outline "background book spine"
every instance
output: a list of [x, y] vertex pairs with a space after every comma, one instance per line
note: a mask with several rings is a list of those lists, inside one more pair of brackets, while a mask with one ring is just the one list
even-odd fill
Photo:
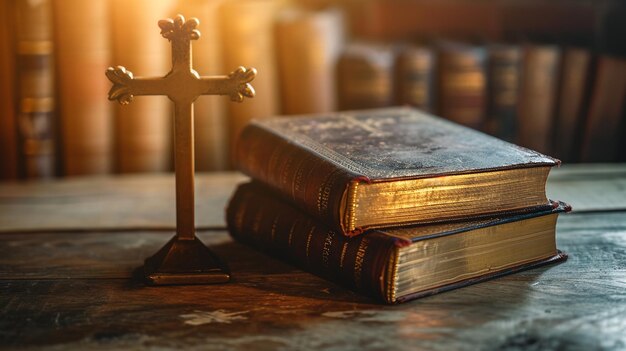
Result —
[[563, 52], [561, 78], [558, 96], [558, 104], [554, 132], [554, 156], [566, 162], [576, 161], [577, 157], [577, 136], [579, 132], [579, 127], [583, 121], [584, 114], [588, 100], [589, 73], [592, 56], [588, 50], [580, 48], [570, 48]]
[[427, 47], [409, 46], [402, 49], [398, 55], [395, 63], [396, 87], [396, 100], [399, 105], [410, 105], [428, 112], [435, 112], [435, 105], [436, 56], [431, 48]]
[[16, 114], [15, 100], [16, 96], [15, 81], [15, 48], [14, 43], [14, 2], [12, 1], [0, 1], [0, 179], [16, 179], [18, 175], [17, 129], [16, 124], [17, 119]]
[[325, 222], [332, 228], [347, 234], [342, 227], [341, 209], [342, 199], [350, 183], [356, 176], [314, 153], [297, 144], [291, 142], [256, 125], [252, 124], [245, 128], [239, 141], [236, 155], [238, 168], [246, 174], [268, 185], [273, 188], [284, 197], [309, 214]]
[[[212, 96], [202, 95], [194, 102], [195, 146], [195, 165], [196, 171], [214, 171], [227, 169], [229, 165], [227, 147], [228, 137], [228, 127], [226, 117], [226, 108], [227, 98], [220, 96]], [[179, 2], [180, 11], [186, 18], [195, 17], [199, 19], [200, 23], [199, 29], [201, 33], [201, 39], [193, 42], [193, 67], [201, 76], [226, 74], [230, 72], [222, 72], [222, 61], [220, 43], [220, 30], [218, 12], [223, 0], [190, 0]]]
[[597, 162], [614, 161], [619, 157], [623, 156], [624, 150], [618, 150], [620, 142], [620, 125], [624, 114], [626, 91], [626, 61], [620, 57], [603, 56], [598, 59], [596, 75], [589, 110], [585, 124], [581, 155], [581, 162]]
[[[165, 171], [171, 168], [171, 151], [172, 117], [170, 100], [165, 96], [143, 96], [126, 105], [115, 104], [115, 136], [116, 170], [123, 173], [132, 172], [152, 172]], [[113, 43], [113, 57], [112, 62], [125, 67], [132, 72], [135, 77], [148, 76], [164, 76], [171, 68], [170, 42], [158, 34], [158, 28], [156, 24], [159, 20], [175, 16], [175, 0], [154, 1], [146, 0], [137, 0], [130, 2], [126, 0], [113, 0], [111, 4]]]
[[477, 129], [483, 129], [486, 117], [487, 89], [486, 66], [486, 52], [484, 48], [480, 47], [453, 43], [449, 45], [444, 43], [439, 48], [439, 83], [439, 108], [438, 112], [440, 116], [461, 124]]
[[61, 131], [63, 154], [63, 168], [65, 175], [101, 174], [110, 172], [113, 164], [112, 151], [112, 112], [113, 104], [107, 100], [107, 94], [111, 84], [103, 73], [111, 63], [110, 57], [109, 16], [109, 0], [65, 0], [52, 2], [55, 34], [55, 60], [57, 67], [57, 75]]
[[325, 113], [336, 110], [335, 68], [343, 43], [343, 34], [344, 26], [342, 14], [336, 9], [332, 8], [318, 11], [290, 8], [280, 13], [277, 20], [275, 28], [277, 60], [280, 70], [280, 83], [282, 109], [281, 114]]
[[369, 108], [384, 107], [392, 105], [394, 100], [394, 85], [393, 80], [394, 52], [389, 47], [366, 43], [352, 43], [347, 46], [340, 56], [337, 67], [338, 110], [345, 110]]
[[268, 118], [276, 115], [279, 109], [279, 96], [278, 75], [275, 57], [274, 28], [274, 19], [278, 5], [276, 0], [227, 0], [220, 8], [219, 12], [223, 70], [225, 74], [234, 71], [238, 66], [253, 67], [258, 70], [258, 75], [252, 83], [257, 96], [242, 103], [228, 103], [229, 139], [229, 155], [233, 153], [237, 138], [243, 128], [250, 120]]
[[54, 117], [54, 77], [51, 2], [46, 0], [38, 1], [17, 0], [16, 5], [16, 22], [15, 30], [17, 45], [17, 61], [18, 109], [17, 120], [19, 138], [20, 174], [26, 178], [52, 178], [55, 174], [55, 145], [56, 125]]
[[517, 142], [522, 146], [547, 154], [551, 154], [552, 134], [559, 75], [560, 50], [557, 46], [536, 44], [537, 45], [526, 45], [523, 54], [523, 73], [518, 110], [518, 131]]
[[388, 290], [390, 277], [389, 266], [395, 252], [395, 239], [374, 232], [357, 238], [348, 238], [328, 228], [251, 184], [244, 184], [238, 188], [227, 208], [227, 222], [230, 233], [236, 240], [293, 263], [304, 269], [327, 279], [333, 280], [347, 287], [388, 302], [393, 302]]
[[517, 108], [519, 97], [519, 93], [521, 73], [521, 50], [519, 46], [513, 45], [493, 45], [488, 47], [488, 108], [488, 122], [487, 131], [500, 138], [507, 141], [513, 142], [515, 138], [517, 115]]

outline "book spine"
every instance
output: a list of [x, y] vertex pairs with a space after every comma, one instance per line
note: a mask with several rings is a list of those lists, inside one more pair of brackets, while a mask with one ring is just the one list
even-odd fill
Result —
[[55, 59], [57, 67], [57, 75], [62, 144], [63, 152], [63, 167], [65, 175], [102, 174], [111, 172], [113, 163], [112, 112], [113, 104], [107, 100], [107, 93], [110, 88], [110, 83], [104, 74], [106, 67], [110, 65], [109, 16], [109, 2], [105, 0], [65, 0], [52, 2], [55, 34]]
[[524, 49], [522, 68], [523, 73], [518, 110], [518, 131], [517, 142], [522, 146], [547, 154], [551, 154], [553, 119], [553, 115], [555, 111], [560, 57], [560, 51], [557, 46], [545, 45], [532, 45]]
[[[171, 168], [171, 101], [165, 96], [143, 96], [134, 100], [132, 104], [125, 105], [115, 104], [115, 130], [116, 170], [122, 173], [137, 172], [153, 172], [166, 171]], [[113, 35], [113, 62], [129, 69], [135, 77], [146, 76], [164, 76], [170, 69], [170, 42], [159, 35], [155, 23], [164, 18], [171, 18], [176, 14], [174, 10], [175, 2], [171, 0], [160, 1], [140, 0], [129, 2], [125, 0], [116, 0], [111, 2], [111, 11]]]
[[0, 179], [16, 179], [18, 175], [18, 160], [16, 124], [15, 91], [15, 53], [13, 29], [14, 7], [13, 1], [0, 1]]
[[487, 87], [485, 58], [486, 54], [483, 48], [467, 46], [451, 48], [443, 47], [439, 51], [439, 115], [455, 122], [477, 129], [483, 129], [486, 116], [486, 92]]
[[236, 240], [290, 262], [312, 273], [337, 282], [347, 287], [385, 301], [391, 304], [389, 265], [394, 263], [395, 247], [394, 239], [374, 232], [354, 238], [345, 237], [307, 216], [252, 184], [244, 184], [237, 189], [227, 208], [227, 222], [230, 233]]
[[394, 96], [393, 74], [394, 55], [391, 48], [362, 43], [356, 43], [347, 47], [342, 54], [337, 65], [338, 104], [340, 110], [361, 109], [383, 107], [392, 105]]
[[516, 134], [517, 110], [519, 91], [521, 63], [521, 49], [517, 46], [495, 46], [489, 48], [488, 79], [489, 77], [488, 110], [489, 117], [487, 129], [491, 134], [509, 142], [513, 142]]
[[276, 115], [280, 105], [279, 99], [278, 74], [275, 59], [274, 20], [278, 4], [278, 0], [230, 0], [224, 2], [219, 11], [223, 71], [227, 74], [240, 66], [257, 68], [258, 74], [252, 83], [256, 93], [254, 99], [247, 100], [243, 103], [231, 103], [227, 104], [229, 119], [229, 153], [232, 157], [238, 136], [250, 120], [268, 118]]
[[428, 48], [411, 47], [405, 49], [399, 54], [395, 64], [397, 91], [397, 101], [399, 105], [410, 105], [428, 112], [434, 112], [435, 106], [434, 92], [435, 70], [435, 56], [432, 50]]
[[[224, 97], [201, 95], [194, 103], [194, 111], [195, 167], [196, 171], [215, 171], [228, 169], [229, 164], [227, 147], [228, 143], [228, 128], [226, 116], [226, 105], [227, 101]], [[193, 68], [202, 76], [228, 73], [230, 72], [221, 72], [222, 64], [220, 41], [220, 33], [218, 12], [223, 0], [188, 0], [179, 2], [180, 13], [186, 16], [198, 18], [200, 22], [199, 29], [201, 33], [201, 40], [193, 41]]]
[[618, 150], [620, 142], [620, 123], [625, 123], [622, 119], [626, 109], [626, 59], [608, 56], [601, 56], [598, 60], [595, 80], [587, 118], [585, 122], [581, 153], [581, 162], [609, 162], [614, 161], [623, 154], [624, 150]]
[[53, 48], [52, 38], [51, 7], [50, 1], [40, 1], [36, 2], [21, 0], [16, 2], [16, 17], [17, 53], [18, 111], [17, 123], [19, 135], [20, 174], [26, 178], [52, 178], [55, 174], [55, 134], [54, 101]]
[[340, 12], [334, 9], [315, 11], [298, 10], [290, 8], [281, 13], [276, 24], [276, 45], [277, 57], [280, 71], [282, 114], [291, 114], [320, 113], [335, 111], [336, 107], [335, 69], [343, 41], [343, 18]]
[[588, 50], [582, 49], [569, 49], [564, 53], [561, 79], [558, 97], [558, 110], [556, 114], [554, 149], [554, 156], [566, 162], [574, 161], [577, 157], [577, 136], [582, 119], [588, 100], [589, 73], [589, 69], [591, 61], [591, 54]]
[[241, 135], [236, 154], [236, 159], [239, 169], [248, 175], [272, 187], [307, 213], [327, 223], [330, 227], [347, 235], [357, 234], [356, 228], [352, 228], [345, 225], [342, 216], [344, 212], [343, 204], [350, 184], [357, 176], [335, 165], [314, 152], [294, 143], [288, 142], [283, 138], [253, 123], [245, 128]]

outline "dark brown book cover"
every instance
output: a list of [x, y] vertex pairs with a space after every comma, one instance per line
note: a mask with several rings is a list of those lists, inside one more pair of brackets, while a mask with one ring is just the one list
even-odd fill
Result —
[[55, 146], [56, 130], [54, 88], [54, 75], [51, 1], [31, 1], [21, 0], [16, 2], [15, 16], [16, 20], [15, 32], [16, 36], [17, 58], [18, 113], [17, 124], [19, 135], [20, 175], [27, 178], [52, 178], [55, 174], [55, 166], [56, 153]]
[[338, 106], [340, 110], [386, 107], [393, 104], [394, 90], [393, 76], [394, 52], [390, 47], [369, 43], [358, 42], [348, 45], [340, 55], [336, 70], [337, 80]]
[[487, 83], [486, 50], [482, 47], [453, 42], [443, 42], [438, 45], [438, 68], [439, 72], [438, 89], [438, 102], [439, 106], [438, 115], [464, 125], [481, 130], [485, 127], [487, 100]]
[[435, 108], [436, 55], [430, 47], [424, 46], [405, 46], [400, 50], [395, 64], [396, 100], [399, 105], [409, 105], [428, 112], [434, 112]]
[[345, 192], [359, 184], [425, 178], [519, 168], [555, 166], [559, 161], [534, 151], [526, 149], [412, 108], [385, 108], [318, 115], [298, 116], [294, 118], [279, 118], [253, 122], [244, 129], [238, 143], [237, 154], [237, 164], [244, 173], [271, 186], [308, 213], [338, 228], [343, 207], [342, 199], [346, 196]]
[[521, 70], [521, 50], [519, 46], [515, 45], [496, 44], [488, 47], [488, 125], [487, 130], [489, 133], [507, 141], [514, 142], [516, 133], [517, 111]]
[[236, 240], [266, 252], [271, 255], [288, 261], [310, 272], [387, 303], [403, 302], [416, 298], [460, 287], [539, 265], [545, 263], [565, 259], [564, 255], [559, 252], [547, 259], [535, 262], [530, 262], [500, 271], [493, 271], [486, 275], [462, 280], [443, 286], [393, 298], [389, 290], [389, 283], [393, 278], [392, 259], [399, 247], [404, 247], [418, 241], [461, 233], [480, 228], [502, 224], [569, 210], [568, 205], [555, 203], [552, 209], [515, 216], [502, 216], [464, 222], [418, 226], [386, 231], [375, 230], [354, 238], [345, 237], [325, 226], [274, 195], [272, 191], [257, 183], [248, 183], [239, 186], [226, 209], [227, 222], [230, 233]]
[[18, 175], [18, 161], [15, 98], [15, 38], [13, 33], [14, 7], [13, 1], [0, 1], [0, 179], [16, 179]]
[[518, 134], [517, 141], [520, 145], [546, 153], [551, 152], [554, 115], [556, 108], [556, 103], [559, 75], [560, 51], [558, 47], [554, 45], [537, 44], [524, 46], [522, 73], [523, 72], [518, 110]]
[[588, 114], [584, 126], [581, 154], [581, 162], [607, 162], [614, 161], [623, 156], [625, 150], [619, 150], [619, 133], [626, 102], [626, 59], [608, 56], [601, 56], [598, 60]]
[[590, 71], [592, 60], [592, 55], [590, 51], [582, 48], [569, 48], [563, 52], [562, 63], [562, 68], [554, 132], [554, 155], [563, 161], [570, 162], [574, 161], [578, 158], [579, 140], [578, 136], [581, 124], [584, 120], [584, 114], [587, 110], [590, 81]]

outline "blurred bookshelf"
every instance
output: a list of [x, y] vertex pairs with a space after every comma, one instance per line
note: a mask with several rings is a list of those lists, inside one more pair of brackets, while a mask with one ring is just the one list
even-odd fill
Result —
[[196, 102], [196, 172], [231, 169], [232, 147], [240, 129], [251, 119], [410, 104], [423, 110], [550, 155], [567, 162], [626, 162], [626, 2], [615, 0], [169, 0], [148, 1], [90, 0], [8, 0], [0, 2], [0, 179], [42, 179], [69, 176], [173, 171], [171, 105], [165, 97], [136, 99], [137, 106], [119, 107], [106, 99], [110, 85], [103, 73], [108, 66], [124, 65], [137, 75], [164, 76], [170, 68], [169, 44], [159, 35], [158, 20], [178, 14], [200, 18], [201, 39], [193, 43], [195, 68], [201, 76], [227, 74], [240, 65], [256, 67], [260, 73], [254, 83], [258, 96], [240, 105], [233, 105], [227, 98], [202, 96]]

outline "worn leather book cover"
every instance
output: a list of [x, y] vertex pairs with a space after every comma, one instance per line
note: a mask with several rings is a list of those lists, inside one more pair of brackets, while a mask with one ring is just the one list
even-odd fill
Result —
[[569, 48], [563, 51], [561, 73], [558, 96], [558, 100], [554, 132], [554, 155], [565, 162], [572, 162], [577, 161], [579, 155], [581, 124], [583, 123], [585, 114], [589, 108], [589, 100], [592, 83], [592, 67], [594, 58], [592, 54], [589, 50], [581, 48]]
[[[299, 207], [346, 235], [355, 235], [369, 228], [411, 224], [495, 213], [521, 211], [549, 205], [545, 193], [545, 181], [550, 167], [558, 164], [558, 160], [411, 108], [385, 108], [377, 109], [255, 121], [245, 128], [238, 143], [237, 160], [239, 168], [248, 175], [272, 187]], [[391, 217], [392, 213], [397, 213], [399, 217]]]
[[517, 45], [495, 44], [488, 47], [488, 113], [488, 125], [486, 129], [489, 133], [498, 137], [504, 140], [514, 142], [517, 128], [517, 110], [519, 95], [519, 89], [521, 78], [521, 48]]
[[555, 45], [539, 44], [525, 45], [523, 50], [522, 69], [522, 76], [519, 100], [517, 125], [518, 129], [517, 141], [520, 145], [546, 153], [552, 152], [552, 142], [554, 118], [556, 107], [560, 68], [561, 50]]
[[438, 46], [438, 106], [439, 104], [438, 115], [458, 123], [477, 129], [482, 130], [485, 126], [487, 107], [487, 55], [484, 47], [457, 42], [441, 42]]
[[431, 47], [425, 46], [410, 45], [402, 48], [399, 53], [396, 59], [395, 68], [396, 100], [399, 105], [408, 105], [413, 106], [427, 112], [433, 112], [435, 108], [436, 55]]
[[386, 45], [367, 42], [354, 42], [345, 47], [339, 58], [336, 71], [337, 80], [338, 105], [340, 110], [384, 107], [393, 105], [394, 91], [393, 77], [394, 55], [393, 49]]
[[15, 44], [15, 39], [13, 31], [14, 23], [14, 3], [11, 1], [1, 1], [0, 4], [0, 179], [16, 179], [18, 176], [18, 145], [16, 129], [17, 121], [15, 103], [16, 94], [15, 87], [15, 69], [16, 65]]
[[17, 128], [19, 140], [19, 163], [20, 175], [26, 178], [41, 179], [50, 178], [55, 175], [56, 159], [55, 140], [57, 136], [56, 127], [54, 89], [55, 82], [54, 74], [52, 18], [50, 1], [28, 1], [23, 0], [15, 2], [16, 6], [15, 17], [16, 21], [15, 32], [16, 37], [18, 110], [17, 119]]
[[230, 234], [237, 240], [278, 258], [286, 260], [310, 272], [387, 303], [398, 303], [475, 283], [540, 265], [565, 259], [565, 255], [556, 249], [555, 236], [556, 213], [570, 210], [568, 205], [555, 202], [550, 209], [513, 216], [498, 216], [474, 220], [370, 231], [358, 237], [348, 238], [317, 221], [278, 197], [269, 189], [258, 183], [248, 183], [240, 186], [229, 203], [226, 214]]
[[54, 31], [54, 47], [56, 67], [56, 83], [58, 102], [57, 108], [60, 126], [60, 153], [62, 157], [63, 175], [71, 176], [93, 174], [107, 174], [113, 170], [113, 108], [116, 106], [106, 99], [111, 84], [103, 73], [106, 67], [111, 64], [110, 9], [110, 1], [100, 0], [87, 1], [79, 0], [52, 1]]
[[626, 108], [626, 59], [604, 55], [598, 57], [594, 83], [592, 89], [591, 97], [586, 119], [583, 123], [583, 129], [581, 147], [581, 162], [611, 162], [621, 158], [626, 152], [620, 148], [620, 124], [624, 125], [626, 122], [623, 118]]
[[336, 75], [335, 70], [339, 56], [344, 45], [344, 24], [342, 12], [333, 7], [316, 11], [295, 7], [288, 7], [280, 12], [275, 25], [276, 50], [277, 62], [280, 68], [279, 72], [282, 113], [287, 114], [320, 113], [335, 111], [337, 107]]

